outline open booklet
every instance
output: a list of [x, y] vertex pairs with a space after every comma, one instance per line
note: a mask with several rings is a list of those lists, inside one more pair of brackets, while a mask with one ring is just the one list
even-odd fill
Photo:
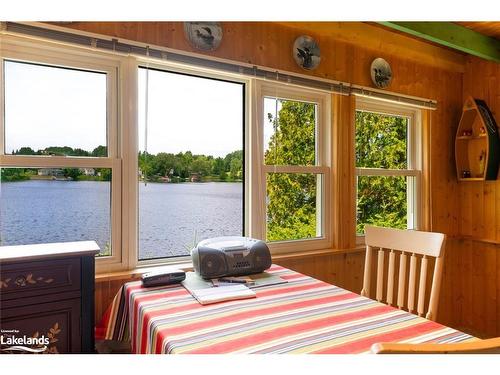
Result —
[[251, 298], [255, 298], [256, 296], [255, 292], [251, 289], [269, 285], [273, 285], [277, 284], [286, 283], [287, 281], [282, 279], [278, 276], [272, 275], [267, 273], [263, 273], [249, 276], [254, 282], [251, 286], [247, 286], [244, 284], [229, 283], [219, 282], [217, 287], [215, 287], [211, 280], [205, 280], [194, 272], [186, 272], [186, 279], [181, 283], [198, 301], [199, 303], [204, 305], [218, 302]]
[[202, 305], [225, 301], [252, 298], [256, 297], [255, 293], [243, 284], [232, 284], [214, 287], [212, 281], [202, 279], [199, 275], [194, 272], [186, 272], [186, 279], [181, 283], [192, 295]]

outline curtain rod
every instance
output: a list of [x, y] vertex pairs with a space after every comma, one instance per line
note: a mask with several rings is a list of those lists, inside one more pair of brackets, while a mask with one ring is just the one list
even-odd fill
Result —
[[14, 22], [1, 22], [0, 29], [5, 32], [42, 38], [104, 50], [111, 52], [135, 55], [150, 58], [170, 61], [197, 67], [207, 68], [261, 79], [278, 81], [283, 83], [312, 88], [344, 95], [355, 95], [369, 97], [391, 102], [427, 109], [436, 109], [437, 103], [433, 100], [407, 96], [355, 85], [348, 83], [319, 78], [314, 78], [303, 75], [285, 72], [255, 65], [238, 63], [227, 60], [207, 58], [201, 55], [197, 56], [159, 47], [152, 47], [142, 43], [133, 43], [129, 41], [123, 41], [113, 38], [108, 39], [101, 37], [80, 34], [75, 32], [57, 30], [51, 27], [35, 26], [30, 24]]

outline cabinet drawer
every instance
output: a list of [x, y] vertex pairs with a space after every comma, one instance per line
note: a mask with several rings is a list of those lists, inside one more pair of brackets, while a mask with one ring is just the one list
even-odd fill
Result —
[[[0, 328], [4, 337], [4, 342], [7, 342], [7, 337], [21, 338], [25, 335], [26, 337], [47, 338], [47, 345], [28, 345], [29, 348], [43, 351], [45, 353], [81, 353], [80, 310], [80, 299], [67, 300], [1, 310], [2, 318], [0, 324]], [[2, 345], [2, 353], [27, 353], [23, 350], [5, 350], [12, 345]], [[87, 327], [87, 329], [93, 329], [93, 327]]]
[[81, 262], [80, 258], [73, 258], [57, 259], [46, 261], [35, 261], [24, 263], [8, 264], [2, 265], [0, 276], [0, 300], [5, 301], [14, 299], [18, 299], [47, 294], [51, 294], [69, 291], [76, 291], [80, 290], [81, 278]]

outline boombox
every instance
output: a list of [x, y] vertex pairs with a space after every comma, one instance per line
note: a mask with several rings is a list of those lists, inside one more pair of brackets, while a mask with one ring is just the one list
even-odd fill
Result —
[[194, 270], [201, 276], [206, 279], [215, 278], [226, 276], [239, 276], [263, 272], [271, 266], [271, 255], [268, 246], [263, 241], [246, 237], [217, 237], [199, 242], [197, 246], [191, 250], [191, 254]]

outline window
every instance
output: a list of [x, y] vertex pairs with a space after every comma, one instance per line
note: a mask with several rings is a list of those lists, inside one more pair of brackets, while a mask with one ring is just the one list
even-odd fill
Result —
[[[330, 176], [328, 143], [326, 141], [328, 95], [310, 90], [296, 89], [275, 84], [259, 83], [257, 87], [259, 99], [258, 108], [259, 112], [253, 149], [255, 174], [252, 183], [255, 201], [259, 202], [254, 205], [253, 235], [267, 240], [273, 249], [305, 249], [327, 247], [330, 241], [329, 220], [329, 180]], [[257, 175], [262, 175], [262, 185]]]
[[138, 158], [139, 181], [138, 196], [138, 257], [140, 261], [187, 256], [198, 241], [212, 237], [244, 234], [244, 126], [245, 122], [244, 95], [244, 83], [184, 74], [178, 72], [139, 67], [138, 87], [139, 115], [138, 138], [139, 151]]
[[[97, 271], [110, 271], [160, 263], [183, 261], [195, 244], [205, 238], [230, 235], [246, 235], [267, 240], [273, 253], [327, 249], [333, 246], [333, 228], [340, 228], [339, 237], [344, 231], [340, 217], [333, 218], [333, 181], [339, 194], [334, 198], [357, 213], [356, 233], [361, 234], [366, 223], [403, 228], [419, 228], [421, 165], [420, 111], [358, 97], [356, 115], [356, 187], [344, 186], [332, 167], [333, 160], [344, 168], [352, 156], [352, 147], [347, 159], [332, 156], [333, 143], [338, 141], [331, 119], [331, 92], [285, 84], [166, 62], [131, 56], [126, 57], [42, 41], [1, 35], [0, 53], [0, 245], [87, 240], [94, 240], [102, 247], [97, 262]], [[352, 208], [354, 195], [341, 196], [355, 191], [358, 205]]]
[[2, 42], [0, 65], [2, 80], [0, 84], [3, 96], [0, 124], [0, 171], [0, 245], [10, 245], [87, 240], [95, 240], [101, 248], [98, 265], [121, 263], [121, 227], [115, 224], [120, 221], [120, 173], [120, 163], [118, 159], [117, 124], [117, 62], [94, 53], [90, 59], [88, 54], [67, 48], [60, 54], [43, 48], [43, 43], [21, 43], [12, 48], [11, 38], [6, 37]]
[[358, 99], [355, 122], [356, 128], [355, 138], [356, 144], [357, 203], [356, 214], [357, 219], [356, 230], [357, 234], [364, 234], [364, 226], [368, 224], [403, 229], [418, 229], [418, 206], [420, 190], [421, 160], [418, 140], [420, 132], [418, 111], [399, 106], [393, 106], [378, 102]]

